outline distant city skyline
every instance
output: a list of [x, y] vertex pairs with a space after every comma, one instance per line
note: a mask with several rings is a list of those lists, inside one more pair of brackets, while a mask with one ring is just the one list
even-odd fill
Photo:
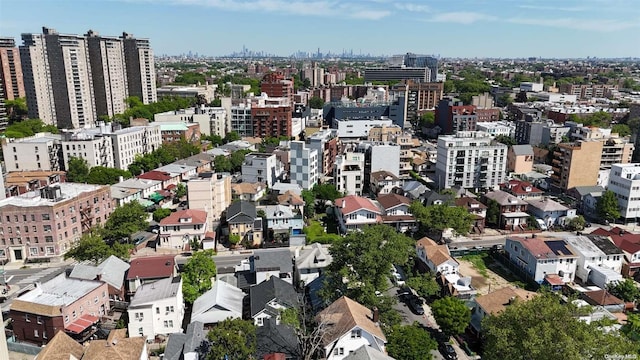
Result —
[[57, 29], [60, 33], [83, 34], [92, 29], [102, 35], [116, 36], [126, 31], [140, 38], [149, 38], [156, 55], [176, 55], [190, 52], [210, 56], [221, 56], [247, 49], [288, 57], [297, 51], [313, 53], [320, 49], [322, 53], [349, 51], [362, 54], [389, 55], [410, 52], [439, 55], [443, 57], [544, 58], [584, 58], [588, 56], [602, 58], [640, 57], [640, 6], [633, 0], [566, 0], [561, 2], [548, 0], [462, 0], [458, 1], [328, 0], [97, 0], [91, 1], [3, 0], [0, 4], [0, 36], [11, 36], [21, 45], [20, 33], [40, 33], [43, 25]]

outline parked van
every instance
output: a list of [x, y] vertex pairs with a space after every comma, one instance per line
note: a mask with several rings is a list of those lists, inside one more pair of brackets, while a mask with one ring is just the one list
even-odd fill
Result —
[[537, 225], [538, 223], [538, 228], [544, 231], [548, 230], [548, 228], [546, 224], [543, 220], [539, 219], [536, 219]]

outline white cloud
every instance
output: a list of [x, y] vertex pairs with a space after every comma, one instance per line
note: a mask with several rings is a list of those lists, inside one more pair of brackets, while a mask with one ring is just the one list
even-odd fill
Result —
[[625, 21], [604, 19], [583, 19], [567, 18], [547, 19], [525, 18], [517, 17], [506, 20], [511, 23], [552, 27], [572, 29], [599, 32], [611, 32], [635, 28], [640, 26], [640, 22]]
[[429, 12], [432, 10], [429, 6], [421, 4], [407, 3], [398, 3], [394, 4], [395, 8], [401, 10], [411, 12]]
[[426, 20], [436, 22], [443, 22], [463, 24], [471, 24], [480, 21], [493, 21], [498, 19], [494, 16], [488, 15], [480, 13], [470, 12], [449, 12], [445, 13], [441, 13], [436, 15], [432, 18]]
[[519, 5], [519, 8], [525, 9], [538, 10], [550, 10], [555, 11], [576, 12], [587, 11], [588, 9], [589, 8], [583, 7], [577, 7], [579, 6], [573, 7], [552, 6], [536, 5]]

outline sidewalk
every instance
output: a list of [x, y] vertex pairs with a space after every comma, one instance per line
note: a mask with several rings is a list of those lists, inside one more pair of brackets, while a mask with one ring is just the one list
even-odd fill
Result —
[[77, 263], [77, 261], [73, 259], [69, 259], [56, 262], [31, 263], [26, 263], [23, 261], [10, 262], [1, 267], [6, 271], [10, 270], [29, 269], [45, 268], [70, 266]]

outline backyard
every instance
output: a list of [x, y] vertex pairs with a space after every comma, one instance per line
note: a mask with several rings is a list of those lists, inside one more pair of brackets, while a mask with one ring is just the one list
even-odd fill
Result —
[[482, 252], [477, 254], [463, 256], [457, 259], [460, 264], [459, 271], [462, 276], [471, 276], [471, 282], [473, 287], [477, 290], [479, 295], [483, 295], [495, 290], [508, 286], [517, 286], [523, 288], [527, 288], [526, 283], [512, 273], [491, 257], [489, 253]]
[[[316, 219], [312, 219], [308, 220], [308, 224], [303, 230], [307, 237], [307, 244], [318, 242], [324, 244], [328, 244], [332, 243], [335, 239], [339, 239], [341, 237], [337, 233], [337, 227], [334, 220], [326, 215], [322, 215]], [[327, 230], [329, 232], [325, 232], [325, 225]]]

